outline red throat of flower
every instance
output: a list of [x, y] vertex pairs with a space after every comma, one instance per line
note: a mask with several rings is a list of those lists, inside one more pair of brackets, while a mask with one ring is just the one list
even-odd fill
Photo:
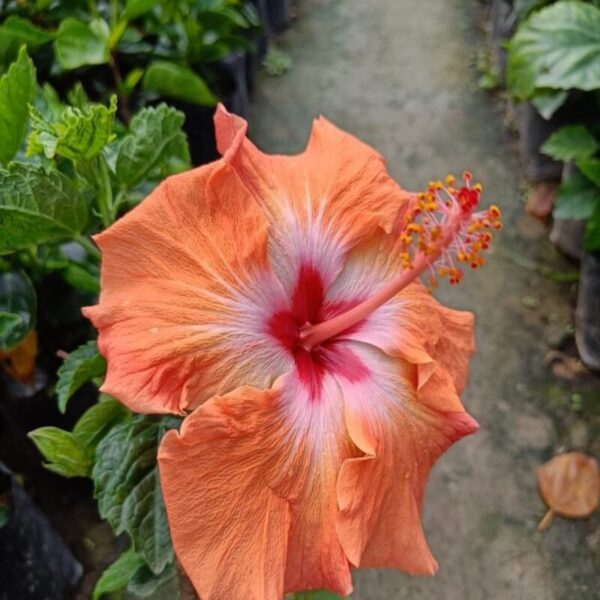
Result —
[[451, 174], [446, 177], [445, 184], [440, 181], [432, 181], [425, 192], [416, 194], [397, 220], [396, 228], [399, 238], [402, 269], [392, 280], [367, 299], [345, 312], [318, 324], [305, 326], [300, 333], [303, 348], [309, 350], [357, 324], [379, 307], [391, 299], [410, 283], [428, 271], [430, 287], [436, 287], [438, 277], [446, 277], [451, 285], [461, 283], [464, 273], [458, 264], [466, 264], [475, 270], [486, 263], [481, 253], [489, 249], [492, 238], [491, 229], [501, 230], [500, 211], [494, 204], [484, 211], [476, 211], [483, 187], [478, 183], [471, 185], [472, 174], [466, 171], [462, 176], [463, 186], [455, 187], [455, 179]]

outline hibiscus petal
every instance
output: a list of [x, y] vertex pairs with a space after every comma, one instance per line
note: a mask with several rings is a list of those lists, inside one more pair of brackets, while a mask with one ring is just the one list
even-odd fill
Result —
[[359, 382], [338, 380], [345, 400], [347, 426], [351, 439], [365, 453], [364, 457], [347, 459], [342, 467], [337, 488], [340, 511], [338, 519], [338, 534], [348, 558], [354, 565], [364, 567], [394, 567], [413, 574], [434, 574], [437, 566], [425, 539], [420, 520], [420, 515], [426, 481], [433, 463], [452, 443], [476, 430], [477, 423], [465, 412], [440, 412], [421, 402], [416, 395], [414, 368], [369, 346], [351, 343], [352, 347], [369, 369], [370, 378]]
[[161, 481], [176, 553], [203, 600], [229, 600], [235, 597], [262, 600], [280, 599], [283, 592], [321, 588], [327, 588], [345, 595], [351, 592], [350, 566], [337, 537], [336, 526], [337, 507], [336, 484], [340, 466], [345, 458], [358, 455], [345, 433], [343, 408], [338, 388], [333, 378], [325, 378], [321, 402], [308, 403], [306, 391], [291, 373], [278, 381], [274, 390], [264, 391], [243, 387], [225, 396], [212, 398], [186, 418], [180, 434], [173, 432], [165, 436], [159, 452]]
[[323, 117], [315, 120], [307, 147], [303, 153], [292, 156], [271, 156], [261, 153], [246, 137], [247, 122], [219, 106], [215, 116], [218, 147], [227, 162], [232, 165], [241, 180], [265, 212], [273, 227], [270, 233], [270, 256], [275, 270], [287, 290], [291, 289], [301, 264], [312, 264], [321, 274], [326, 287], [331, 283], [342, 267], [345, 254], [361, 241], [373, 234], [380, 226], [387, 230], [391, 229], [401, 208], [407, 201], [408, 195], [388, 176], [383, 158], [374, 150], [350, 135], [338, 129]]
[[265, 483], [266, 456], [272, 443], [284, 444], [281, 431], [277, 431], [270, 419], [275, 410], [276, 393], [242, 387], [230, 396], [212, 398], [185, 420], [180, 434], [172, 430], [163, 438], [158, 455], [161, 483], [166, 505], [173, 542], [178, 558], [202, 600], [230, 600], [237, 598], [251, 600], [281, 600], [283, 595], [287, 540], [290, 521], [289, 503], [270, 489]]
[[180, 413], [196, 406], [214, 394], [226, 392], [244, 384], [269, 387], [277, 375], [289, 369], [289, 359], [264, 331], [264, 322], [278, 305], [288, 305], [280, 285], [270, 270], [266, 253], [267, 224], [262, 213], [228, 166], [219, 162], [169, 178], [136, 208], [95, 238], [103, 254], [100, 304], [83, 310], [99, 330], [99, 349], [108, 360], [108, 373], [102, 389], [138, 412]]
[[[391, 356], [399, 357], [412, 364], [417, 366], [417, 384], [420, 400], [436, 410], [460, 412], [464, 410], [459, 395], [466, 382], [469, 358], [475, 349], [473, 333], [473, 314], [449, 309], [440, 304], [419, 281], [407, 286], [393, 299], [380, 307], [368, 316], [363, 323], [340, 335], [340, 339], [360, 341], [373, 345]], [[356, 304], [374, 293], [402, 269], [398, 254], [396, 236], [387, 234], [382, 231], [358, 247], [356, 251], [348, 256], [343, 269], [328, 290], [325, 299], [325, 305], [335, 306], [341, 303]]]

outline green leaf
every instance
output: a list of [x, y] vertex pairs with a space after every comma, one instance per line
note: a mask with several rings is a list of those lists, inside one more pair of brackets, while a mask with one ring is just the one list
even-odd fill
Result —
[[122, 404], [113, 399], [109, 398], [92, 406], [82, 415], [73, 428], [73, 434], [84, 447], [93, 455], [100, 440], [118, 423], [128, 418], [131, 414]]
[[160, 0], [127, 0], [123, 14], [123, 18], [128, 20], [132, 20], [144, 14], [149, 11], [153, 8], [160, 3]]
[[123, 140], [119, 147], [116, 159], [116, 172], [117, 178], [125, 187], [132, 187], [140, 182], [158, 165], [166, 162], [174, 157], [189, 161], [189, 156], [185, 134], [181, 130], [184, 120], [184, 114], [164, 104], [157, 107], [146, 108], [137, 113], [131, 122], [130, 132]]
[[180, 598], [179, 581], [177, 567], [173, 561], [159, 574], [154, 574], [150, 568], [145, 564], [137, 570], [130, 581], [127, 586], [127, 591], [135, 597], [150, 598], [156, 600], [173, 599]]
[[316, 590], [309, 591], [303, 592], [298, 592], [289, 596], [289, 600], [344, 600], [341, 596], [327, 590], [318, 591]]
[[599, 143], [591, 132], [585, 127], [581, 125], [570, 125], [562, 128], [552, 134], [545, 142], [541, 148], [542, 152], [557, 160], [567, 161], [575, 159], [584, 159], [593, 155], [600, 147]]
[[587, 223], [584, 238], [584, 242], [585, 248], [589, 251], [600, 251], [600, 199], [595, 204], [592, 214]]
[[25, 134], [28, 120], [28, 104], [33, 101], [36, 82], [34, 65], [22, 46], [17, 59], [0, 79], [0, 162], [6, 164], [14, 157], [18, 150]]
[[110, 32], [107, 23], [100, 19], [93, 20], [88, 24], [73, 18], [66, 18], [60, 24], [54, 44], [56, 59], [62, 68], [68, 70], [75, 69], [87, 65], [106, 64], [110, 60], [109, 41]]
[[546, 90], [542, 92], [536, 92], [536, 95], [532, 98], [531, 102], [538, 112], [544, 119], [549, 120], [560, 107], [564, 104], [568, 97], [568, 92], [564, 91], [551, 91]]
[[597, 187], [584, 176], [578, 173], [574, 173], [561, 184], [557, 196], [557, 201], [553, 212], [554, 218], [565, 219], [576, 219], [574, 220], [588, 219], [592, 214], [595, 204], [600, 202], [600, 189]]
[[10, 517], [10, 507], [2, 502], [0, 500], [0, 528], [4, 526], [8, 521]]
[[100, 515], [108, 520], [117, 534], [127, 532], [133, 540], [135, 549], [142, 555], [153, 573], [158, 574], [173, 560], [173, 552], [158, 474], [156, 458], [158, 445], [165, 431], [176, 423], [175, 419], [137, 416], [115, 426], [101, 441], [96, 450], [96, 461], [92, 473]]
[[80, 476], [84, 477], [89, 475], [91, 464], [90, 458], [84, 447], [73, 434], [56, 427], [48, 426], [31, 431], [28, 435], [48, 462], [44, 466], [50, 470], [66, 477]]
[[211, 91], [206, 83], [197, 73], [186, 67], [166, 61], [154, 61], [149, 65], [144, 76], [143, 85], [145, 90], [153, 91], [163, 96], [196, 104], [208, 106], [213, 106], [217, 103], [218, 99]]
[[54, 35], [35, 26], [28, 20], [19, 16], [11, 15], [4, 22], [0, 28], [0, 36], [5, 36], [13, 39], [20, 43], [25, 44], [29, 47], [35, 48], [49, 42], [54, 39]]
[[23, 271], [0, 273], [0, 350], [4, 351], [13, 349], [23, 342], [35, 326], [36, 318], [36, 292], [31, 282]]
[[520, 26], [509, 45], [507, 68], [507, 82], [509, 90], [515, 97], [522, 100], [531, 97], [538, 88], [594, 90], [600, 87], [600, 10], [593, 5], [580, 2], [558, 2], [535, 13]]
[[79, 388], [85, 383], [97, 377], [101, 377], [106, 372], [106, 360], [100, 355], [95, 341], [88, 341], [87, 343], [79, 347], [69, 354], [57, 372], [58, 380], [56, 386], [59, 410], [64, 413], [67, 405], [68, 401]]
[[102, 150], [114, 137], [112, 133], [117, 105], [116, 96], [112, 96], [108, 107], [100, 104], [89, 105], [82, 108], [67, 107], [63, 112], [59, 121], [52, 123], [48, 122], [39, 111], [31, 107], [32, 132], [29, 137], [27, 152], [28, 157], [42, 152], [49, 160], [57, 155], [74, 161], [83, 160], [90, 160], [99, 154]]
[[592, 158], [585, 158], [576, 160], [576, 165], [583, 175], [584, 175], [597, 186], [600, 187], [600, 159]]
[[144, 565], [144, 559], [132, 548], [130, 548], [105, 570], [97, 581], [93, 591], [92, 600], [99, 600], [103, 594], [114, 592], [124, 589], [132, 578], [137, 570]]
[[12, 163], [7, 170], [0, 170], [0, 255], [33, 245], [70, 239], [82, 231], [88, 221], [88, 208], [85, 200], [73, 183], [64, 175], [57, 171], [46, 172], [42, 167], [29, 164]]

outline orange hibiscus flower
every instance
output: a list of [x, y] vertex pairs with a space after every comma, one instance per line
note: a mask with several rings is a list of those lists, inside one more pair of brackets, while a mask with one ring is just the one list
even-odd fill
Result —
[[176, 555], [203, 600], [281, 600], [283, 593], [324, 587], [344, 595], [352, 592], [351, 567], [394, 567], [410, 573], [433, 574], [437, 567], [425, 540], [419, 517], [426, 480], [433, 463], [453, 442], [478, 428], [459, 400], [473, 347], [471, 314], [447, 309], [435, 301], [417, 278], [427, 271], [456, 283], [462, 277], [459, 262], [479, 266], [491, 238], [489, 228], [500, 227], [496, 207], [474, 213], [481, 192], [466, 173], [462, 184], [431, 182], [425, 194], [408, 194], [388, 177], [383, 160], [375, 151], [321, 118], [315, 121], [306, 151], [296, 156], [265, 156], [246, 137], [246, 122], [219, 107], [215, 119], [221, 160], [166, 180], [138, 207], [96, 238], [103, 255], [100, 303], [84, 310], [99, 330], [99, 347], [109, 364], [103, 389], [137, 412], [187, 414], [180, 431], [170, 431], [163, 439], [158, 456], [162, 486]]

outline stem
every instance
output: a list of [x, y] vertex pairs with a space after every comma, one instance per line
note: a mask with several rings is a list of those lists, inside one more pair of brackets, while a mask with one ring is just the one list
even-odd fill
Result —
[[98, 204], [101, 214], [103, 223], [105, 227], [110, 226], [114, 220], [114, 211], [112, 189], [105, 159], [100, 155], [94, 169], [98, 185]]
[[99, 260], [100, 260], [101, 256], [100, 252], [96, 245], [86, 236], [82, 235], [79, 235], [74, 238], [90, 255]]
[[422, 252], [416, 255], [411, 268], [401, 272], [387, 284], [370, 297], [352, 308], [326, 321], [314, 325], [310, 325], [300, 332], [303, 347], [309, 351], [315, 346], [337, 335], [363, 320], [370, 314], [395, 296], [410, 283], [420, 276], [439, 258], [443, 251], [452, 241], [462, 222], [461, 214], [457, 213], [448, 219], [448, 224], [444, 233], [434, 249], [426, 254]]
[[124, 91], [123, 81], [115, 54], [114, 53], [110, 55], [109, 64], [116, 86], [120, 112], [123, 121], [128, 125], [131, 120], [131, 114], [129, 106], [128, 96]]
[[538, 531], [541, 531], [546, 529], [551, 523], [554, 517], [554, 513], [552, 509], [549, 509], [544, 516], [538, 525]]

